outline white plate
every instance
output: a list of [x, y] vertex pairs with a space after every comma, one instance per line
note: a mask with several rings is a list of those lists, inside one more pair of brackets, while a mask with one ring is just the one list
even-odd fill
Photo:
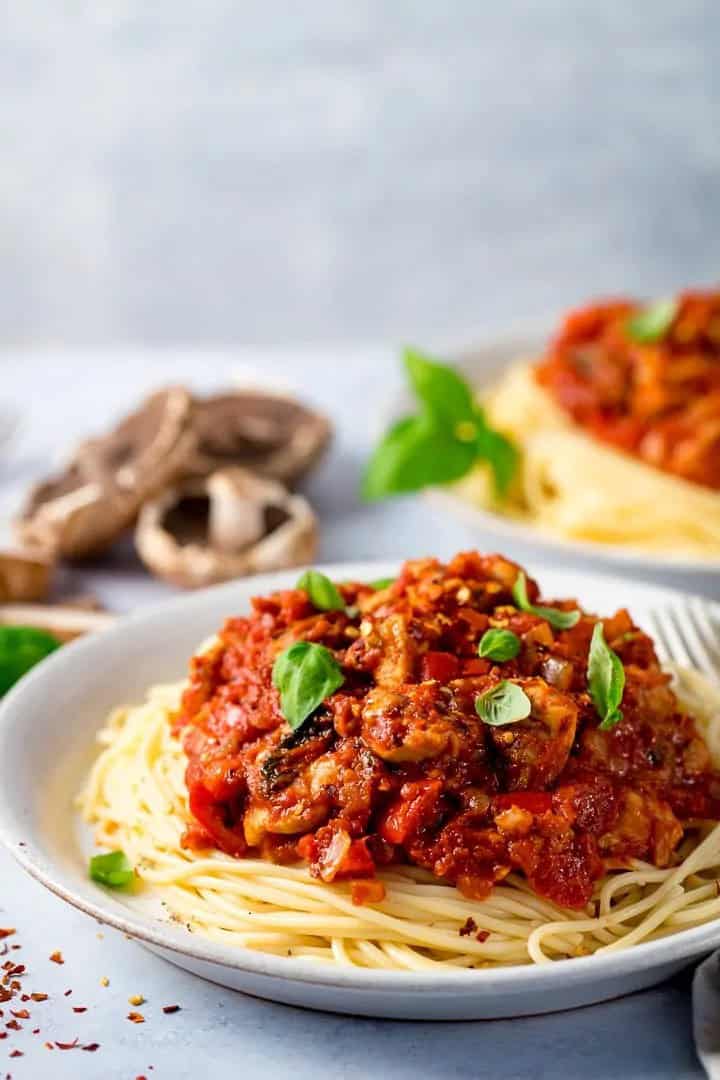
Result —
[[[496, 1018], [546, 1012], [588, 1004], [653, 985], [720, 944], [720, 920], [621, 952], [534, 966], [432, 974], [341, 969], [300, 958], [289, 959], [214, 943], [169, 922], [140, 898], [111, 893], [90, 881], [77, 816], [71, 804], [94, 753], [94, 736], [110, 709], [119, 703], [140, 701], [149, 685], [183, 677], [189, 655], [228, 615], [245, 611], [251, 596], [293, 584], [298, 571], [233, 583], [180, 598], [120, 622], [116, 627], [70, 644], [46, 660], [8, 695], [0, 710], [0, 837], [24, 868], [64, 900], [141, 941], [176, 964], [224, 985], [277, 1001], [326, 1010], [376, 1016], [427, 1019]], [[560, 573], [532, 567], [547, 596], [577, 596], [585, 607], [605, 613], [627, 604], [640, 623], [649, 607], [678, 601], [676, 593], [587, 574]], [[368, 563], [333, 566], [326, 571], [336, 578], [368, 580], [394, 573], [396, 565]]]
[[[539, 543], [556, 562], [563, 558], [586, 564], [590, 559], [594, 566], [605, 566], [609, 571], [619, 566], [658, 580], [661, 572], [671, 575], [674, 587], [682, 587], [685, 577], [708, 576], [710, 592], [718, 594], [720, 569], [720, 559], [708, 559], [686, 555], [652, 552], [589, 541], [565, 539], [469, 502], [448, 489], [434, 488], [426, 494], [439, 513], [450, 512], [461, 518], [482, 537], [483, 548], [488, 549], [491, 539], [501, 551], [503, 545], [512, 544], [514, 551], [522, 551], [528, 558], [532, 546], [536, 550]], [[498, 339], [473, 347], [455, 348], [437, 352], [464, 373], [471, 384], [480, 390], [496, 381], [506, 368], [519, 360], [531, 360], [543, 353], [549, 334], [539, 331]], [[410, 393], [405, 391], [391, 402], [385, 418], [387, 422], [413, 410], [415, 406]], [[705, 591], [703, 583], [695, 583], [694, 588]]]

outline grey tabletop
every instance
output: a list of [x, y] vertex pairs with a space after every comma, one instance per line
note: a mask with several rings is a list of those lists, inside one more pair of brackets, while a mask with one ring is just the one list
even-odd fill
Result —
[[[68, 907], [25, 876], [4, 852], [0, 852], [0, 925], [17, 927], [11, 959], [26, 965], [25, 988], [50, 993], [49, 1001], [30, 1005], [32, 1017], [0, 1045], [0, 1077], [7, 1070], [15, 1080], [52, 1074], [60, 1078], [106, 1077], [110, 1080], [195, 1076], [199, 1069], [248, 1077], [371, 1077], [379, 1072], [399, 1078], [421, 1075], [489, 1078], [579, 1076], [588, 1078], [701, 1076], [692, 1044], [688, 977], [619, 1001], [548, 1017], [478, 1023], [405, 1023], [323, 1015], [254, 1000], [194, 978]], [[321, 558], [327, 561], [433, 553], [443, 555], [484, 542], [454, 520], [436, 517], [421, 499], [401, 500], [369, 508], [356, 497], [358, 470], [378, 425], [377, 412], [397, 385], [396, 365], [390, 348], [334, 351], [240, 350], [235, 352], [121, 351], [44, 352], [6, 351], [0, 361], [4, 375], [0, 403], [15, 403], [22, 411], [22, 426], [13, 452], [5, 457], [0, 474], [4, 510], [8, 512], [20, 489], [79, 435], [90, 432], [137, 400], [142, 391], [172, 381], [189, 380], [198, 387], [220, 386], [250, 367], [267, 378], [288, 380], [333, 415], [338, 433], [332, 452], [307, 487], [322, 520]], [[92, 589], [120, 612], [151, 603], [170, 591], [144, 576], [127, 546], [99, 564], [70, 573], [62, 587]], [[77, 1038], [101, 1044], [96, 1052], [46, 1050], [44, 1042]], [[129, 996], [145, 997], [143, 1025], [128, 1022]], [[48, 960], [57, 948], [64, 954], [62, 967]], [[162, 1006], [180, 1004], [181, 1011], [167, 1016]], [[25, 1056], [10, 1060], [8, 1054], [17, 1047]]]

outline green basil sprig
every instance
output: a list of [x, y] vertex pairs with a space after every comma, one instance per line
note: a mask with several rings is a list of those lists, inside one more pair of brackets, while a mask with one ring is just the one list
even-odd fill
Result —
[[622, 720], [622, 713], [619, 707], [622, 701], [625, 683], [625, 674], [623, 665], [619, 657], [605, 642], [603, 624], [599, 621], [594, 628], [589, 651], [587, 670], [588, 691], [601, 721], [600, 730], [609, 730]]
[[333, 582], [324, 574], [311, 568], [301, 575], [296, 584], [296, 588], [306, 592], [310, 601], [316, 609], [325, 611], [343, 610], [345, 603], [339, 591]]
[[521, 639], [514, 633], [506, 629], [496, 628], [491, 628], [484, 633], [478, 645], [478, 653], [479, 657], [501, 662], [516, 658], [521, 649]]
[[565, 611], [540, 605], [534, 605], [529, 601], [527, 593], [527, 580], [524, 572], [520, 571], [513, 587], [512, 594], [516, 605], [520, 610], [537, 615], [543, 618], [553, 627], [561, 630], [570, 628], [576, 625], [580, 617], [579, 610]]
[[665, 336], [671, 327], [678, 310], [679, 305], [676, 299], [665, 299], [656, 302], [642, 309], [628, 318], [625, 329], [631, 339], [640, 344], [652, 344], [661, 341]]
[[43, 630], [24, 626], [0, 626], [0, 695], [5, 693], [28, 671], [60, 646], [61, 642], [53, 635]]
[[109, 853], [95, 856], [90, 859], [89, 866], [89, 874], [92, 879], [100, 883], [113, 888], [120, 888], [125, 887], [133, 881], [134, 875], [134, 870], [127, 857], [120, 849]]
[[386, 433], [368, 462], [362, 482], [362, 497], [371, 500], [419, 490], [424, 487], [452, 483], [468, 473], [477, 461], [486, 461], [491, 466], [496, 494], [501, 497], [506, 493], [517, 467], [518, 453], [515, 447], [505, 436], [488, 426], [483, 410], [476, 402], [470, 386], [456, 371], [411, 349], [406, 349], [403, 355], [404, 364], [413, 390], [420, 406], [419, 414], [398, 420]]
[[383, 578], [377, 579], [368, 583], [371, 588], [376, 591], [381, 591], [389, 587], [394, 583], [396, 579], [392, 577]]
[[513, 723], [528, 717], [531, 711], [531, 704], [530, 700], [522, 688], [515, 683], [503, 680], [476, 698], [475, 707], [477, 714], [484, 723], [491, 726], [502, 726]]
[[282, 714], [293, 730], [298, 729], [311, 714], [335, 691], [344, 684], [344, 675], [332, 652], [324, 646], [300, 640], [284, 650], [274, 661], [272, 676], [273, 684], [280, 692]]

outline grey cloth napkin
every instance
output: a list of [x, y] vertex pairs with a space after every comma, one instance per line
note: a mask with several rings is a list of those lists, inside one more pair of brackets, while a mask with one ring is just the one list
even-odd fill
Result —
[[693, 1023], [694, 1035], [698, 1056], [710, 1080], [720, 1080], [720, 952], [716, 952], [701, 964], [696, 971], [693, 981]]

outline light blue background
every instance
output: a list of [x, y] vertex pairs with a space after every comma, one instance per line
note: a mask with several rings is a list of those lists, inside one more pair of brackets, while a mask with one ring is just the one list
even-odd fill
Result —
[[679, 284], [717, 280], [720, 208], [720, 8], [716, 0], [392, 0], [313, 0], [309, 4], [261, 0], [4, 0], [0, 41], [0, 129], [3, 141], [0, 198], [0, 341], [227, 343], [402, 339], [465, 334], [551, 313], [598, 291], [658, 293]]

